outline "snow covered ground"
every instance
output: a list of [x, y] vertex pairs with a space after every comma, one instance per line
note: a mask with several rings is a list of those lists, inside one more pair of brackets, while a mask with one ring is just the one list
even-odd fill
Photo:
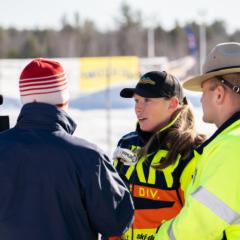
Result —
[[[90, 141], [95, 143], [110, 155], [114, 149], [120, 137], [128, 132], [133, 130], [136, 124], [136, 120], [134, 112], [132, 108], [118, 109], [111, 109], [108, 113], [105, 109], [82, 110], [71, 108], [68, 111], [77, 124], [78, 126], [75, 132], [76, 136], [84, 138]], [[213, 125], [207, 124], [202, 122], [202, 113], [200, 107], [195, 108], [197, 124], [197, 128], [199, 132], [205, 133], [209, 135], [214, 132], [215, 128]], [[6, 108], [2, 106], [0, 108], [0, 115], [10, 115], [10, 125], [14, 127], [18, 115], [21, 108]]]

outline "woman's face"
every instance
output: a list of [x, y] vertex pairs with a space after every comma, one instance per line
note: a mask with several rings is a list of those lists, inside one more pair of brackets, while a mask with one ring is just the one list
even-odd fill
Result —
[[[178, 105], [178, 101], [176, 108], [175, 105], [171, 103], [174, 101], [172, 100], [173, 98], [169, 99], [161, 98], [145, 98], [140, 96], [136, 94], [134, 94], [133, 99], [134, 97], [135, 105], [135, 112], [138, 119], [139, 124], [142, 131], [151, 132], [155, 132], [159, 130], [168, 123], [172, 114], [176, 109]], [[177, 101], [176, 97], [175, 100]]]

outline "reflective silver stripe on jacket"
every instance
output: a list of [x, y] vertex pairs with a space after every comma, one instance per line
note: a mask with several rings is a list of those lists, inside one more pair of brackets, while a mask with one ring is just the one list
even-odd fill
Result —
[[173, 226], [173, 221], [172, 221], [169, 227], [168, 231], [168, 235], [170, 239], [171, 240], [176, 240], [176, 239], [173, 232], [173, 228], [172, 224]]
[[240, 224], [240, 217], [233, 223], [234, 224]]
[[192, 194], [193, 195], [191, 196], [200, 202], [211, 210], [218, 216], [223, 220], [229, 224], [236, 224], [236, 223], [240, 224], [240, 215], [225, 203], [215, 195], [209, 191], [205, 188], [201, 186]]

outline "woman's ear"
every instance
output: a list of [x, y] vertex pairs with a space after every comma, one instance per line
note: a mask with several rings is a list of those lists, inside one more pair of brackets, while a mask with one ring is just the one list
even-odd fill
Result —
[[170, 110], [171, 108], [174, 112], [179, 106], [179, 101], [177, 97], [173, 96], [170, 100], [169, 107]]

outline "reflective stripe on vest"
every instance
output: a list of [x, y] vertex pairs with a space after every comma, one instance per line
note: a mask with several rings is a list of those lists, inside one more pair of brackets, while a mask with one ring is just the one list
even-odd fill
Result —
[[172, 224], [173, 226], [173, 221], [172, 221], [169, 227], [168, 232], [168, 233], [170, 240], [176, 240], [175, 235], [174, 237], [173, 229]]
[[240, 224], [240, 218], [239, 218], [233, 223], [236, 224]]
[[209, 191], [205, 188], [201, 186], [200, 187], [196, 189], [196, 191], [191, 196], [200, 202], [212, 211], [224, 221], [228, 223], [229, 224], [233, 224], [239, 222], [240, 215], [225, 203], [215, 195]]

